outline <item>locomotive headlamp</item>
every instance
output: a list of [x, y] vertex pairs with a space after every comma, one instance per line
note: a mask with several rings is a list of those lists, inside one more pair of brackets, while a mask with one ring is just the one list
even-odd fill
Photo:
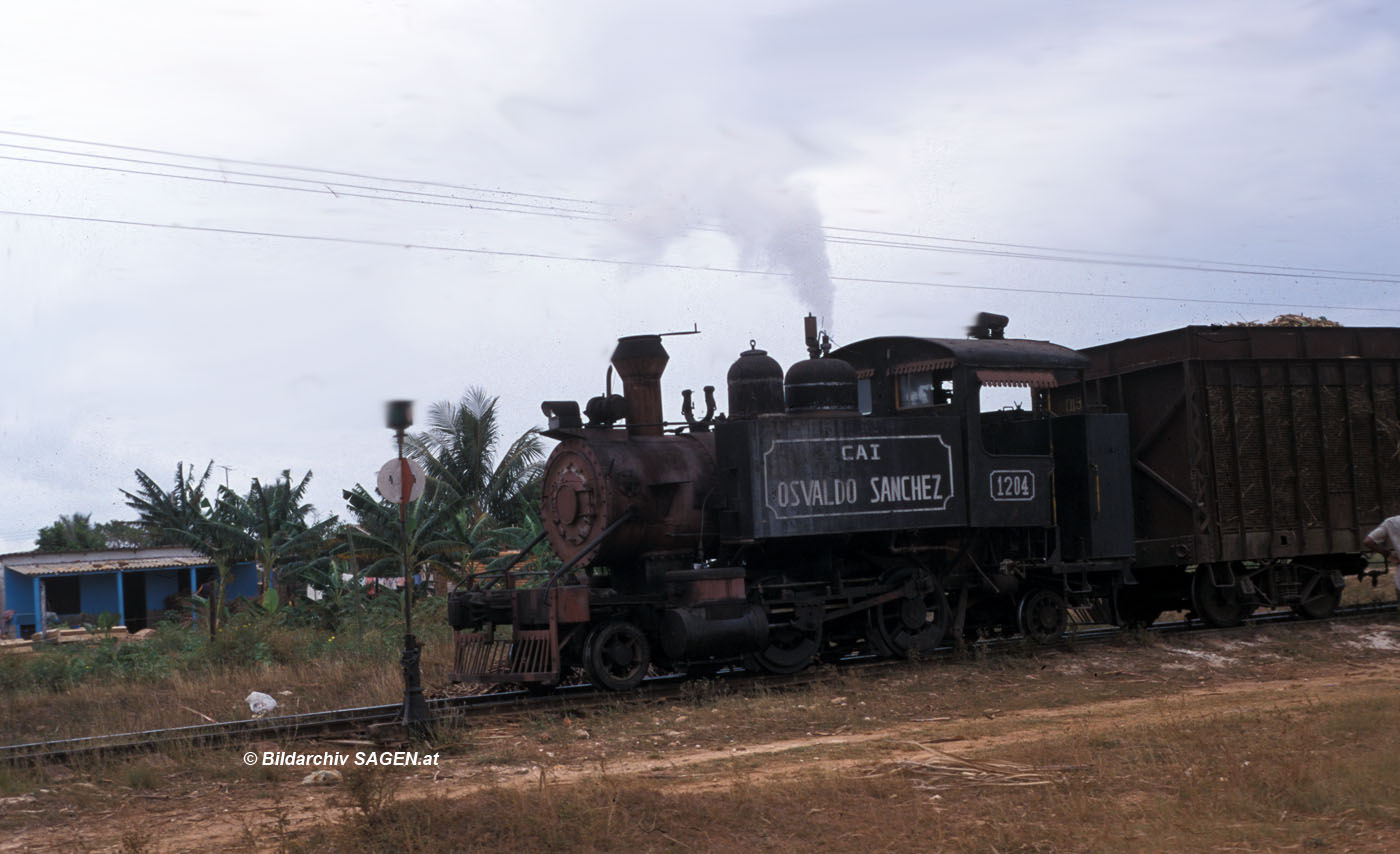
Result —
[[412, 425], [412, 401], [404, 400], [388, 401], [386, 409], [386, 425], [389, 429], [399, 432], [405, 430]]

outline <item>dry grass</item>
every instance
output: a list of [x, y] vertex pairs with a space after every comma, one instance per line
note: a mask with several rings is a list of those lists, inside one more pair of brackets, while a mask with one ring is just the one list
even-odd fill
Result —
[[672, 787], [644, 777], [606, 773], [569, 785], [551, 784], [545, 776], [537, 785], [486, 790], [467, 798], [434, 797], [400, 801], [352, 814], [350, 821], [289, 839], [290, 850], [387, 851], [475, 850], [558, 851], [742, 850], [1061, 852], [1210, 851], [1275, 851], [1290, 848], [1385, 851], [1400, 840], [1400, 813], [1391, 796], [1400, 788], [1400, 769], [1390, 752], [1356, 748], [1400, 726], [1400, 707], [1395, 702], [1351, 699], [1319, 702], [1305, 710], [1247, 711], [1145, 725], [1124, 724], [1107, 734], [1068, 726], [1058, 735], [1002, 749], [995, 760], [956, 758], [917, 748], [912, 758], [841, 767], [818, 766], [777, 779], [732, 767], [729, 779], [711, 789]]
[[[1186, 689], [1212, 694], [1243, 681], [1286, 681], [1302, 669], [1355, 673], [1377, 654], [1354, 640], [1371, 630], [1340, 632], [1328, 625], [1264, 628], [1188, 650], [1212, 656], [1256, 656], [1243, 674], [1178, 655], [1175, 640], [1078, 655], [1046, 652], [839, 678], [808, 691], [743, 697], [704, 683], [684, 702], [661, 707], [628, 705], [586, 717], [537, 718], [520, 729], [516, 739], [490, 730], [467, 735], [476, 762], [540, 768], [537, 785], [489, 788], [469, 796], [406, 800], [292, 840], [292, 850], [431, 851], [453, 842], [457, 850], [572, 851], [743, 850], [1065, 852], [1345, 850], [1386, 852], [1400, 845], [1400, 815], [1391, 793], [1400, 790], [1400, 768], [1390, 751], [1366, 749], [1400, 728], [1400, 701], [1350, 690], [1266, 701], [1261, 709], [1255, 698], [1201, 714]], [[918, 747], [879, 736], [917, 722], [958, 721], [957, 738], [997, 745], [965, 757], [957, 744]], [[1089, 702], [1137, 708], [1106, 728], [1055, 712]], [[572, 778], [546, 769], [593, 764], [598, 773]], [[785, 739], [794, 744], [766, 754], [757, 745]], [[681, 765], [699, 752], [710, 758]], [[1028, 725], [1041, 735], [1024, 739]]]
[[[138, 654], [167, 656], [162, 669], [144, 677], [106, 674], [84, 678], [65, 690], [47, 688], [43, 675], [82, 669], [104, 650], [45, 649], [12, 661], [0, 660], [0, 666], [7, 667], [4, 712], [0, 717], [0, 745], [246, 719], [251, 714], [245, 699], [252, 690], [269, 694], [278, 701], [277, 715], [400, 702], [403, 686], [397, 648], [402, 630], [391, 626], [343, 630], [339, 636], [306, 628], [272, 628], [219, 638], [225, 648], [204, 646], [202, 638], [173, 637], [148, 641]], [[442, 625], [428, 625], [421, 664], [425, 688], [449, 684], [452, 659], [450, 633]], [[165, 628], [160, 631], [189, 633], [190, 629]]]
[[[305, 769], [244, 767], [235, 751], [177, 752], [75, 768], [0, 769], [0, 796], [26, 799], [0, 807], [0, 835], [43, 850], [86, 850], [120, 843], [128, 851], [242, 850], [461, 851], [761, 850], [1051, 852], [1071, 851], [1400, 850], [1400, 817], [1393, 803], [1400, 770], [1386, 746], [1400, 722], [1392, 651], [1367, 639], [1400, 642], [1393, 617], [1360, 624], [1290, 624], [1221, 635], [1127, 638], [1112, 644], [845, 672], [806, 689], [738, 694], [722, 683], [696, 682], [678, 699], [627, 698], [603, 708], [558, 711], [439, 732], [445, 767], [431, 770], [348, 768], [344, 785], [330, 790], [298, 785]], [[335, 745], [267, 745], [253, 748], [322, 751]]]

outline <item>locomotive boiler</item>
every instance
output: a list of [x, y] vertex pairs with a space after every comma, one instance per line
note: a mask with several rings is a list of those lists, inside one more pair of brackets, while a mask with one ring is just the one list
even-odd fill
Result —
[[[1081, 353], [1049, 342], [1005, 338], [1006, 317], [984, 314], [962, 339], [879, 336], [834, 349], [808, 317], [806, 358], [786, 370], [751, 341], [726, 374], [728, 412], [720, 416], [708, 386], [703, 417], [685, 390], [680, 422], [664, 420], [661, 381], [668, 358], [660, 335], [622, 337], [611, 360], [623, 388], [588, 400], [544, 402], [548, 436], [558, 441], [543, 473], [540, 519], [559, 568], [540, 575], [506, 570], [477, 577], [449, 598], [449, 617], [456, 632], [455, 680], [548, 688], [580, 669], [592, 683], [620, 691], [636, 686], [651, 668], [702, 673], [731, 663], [779, 674], [858, 651], [890, 657], [927, 653], [950, 638], [1016, 633], [1041, 643], [1061, 636], [1074, 612], [1096, 621], [1149, 622], [1163, 609], [1186, 608], [1210, 623], [1228, 626], [1256, 607], [1285, 605], [1308, 617], [1335, 609], [1344, 571], [1362, 573], [1359, 530], [1400, 507], [1400, 480], [1369, 480], [1366, 495], [1327, 499], [1326, 531], [1301, 512], [1314, 504], [1296, 491], [1321, 466], [1340, 476], [1345, 464], [1320, 419], [1313, 434], [1292, 433], [1294, 514], [1245, 518], [1245, 496], [1287, 481], [1287, 465], [1259, 453], [1252, 437], [1280, 414], [1261, 404], [1244, 417], [1231, 394], [1267, 401], [1308, 394], [1279, 380], [1308, 385], [1325, 401], [1332, 377], [1367, 386], [1371, 408], [1350, 415], [1369, 430], [1372, 463], [1399, 446], [1383, 425], [1396, 423], [1395, 367], [1379, 355], [1396, 349], [1398, 330], [1239, 330], [1222, 339], [1215, 327], [1191, 327], [1166, 340], [1138, 339]], [[1027, 404], [1003, 409], [994, 401], [997, 388], [1021, 389]]]

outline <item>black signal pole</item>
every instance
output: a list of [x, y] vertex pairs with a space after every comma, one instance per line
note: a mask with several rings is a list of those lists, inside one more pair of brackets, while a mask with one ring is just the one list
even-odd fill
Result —
[[401, 657], [404, 685], [404, 725], [411, 733], [422, 734], [427, 731], [428, 719], [421, 683], [420, 657], [421, 647], [414, 636], [412, 626], [413, 580], [410, 562], [407, 529], [407, 507], [415, 477], [403, 453], [405, 431], [412, 423], [412, 401], [390, 401], [387, 411], [387, 426], [395, 432], [397, 445], [400, 493], [398, 497], [401, 544], [401, 558], [404, 576], [404, 617], [405, 623], [404, 646]]

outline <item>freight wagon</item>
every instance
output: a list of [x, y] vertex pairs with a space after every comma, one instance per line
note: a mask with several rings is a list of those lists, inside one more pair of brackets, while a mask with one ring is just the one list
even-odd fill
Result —
[[1214, 625], [1234, 625], [1256, 607], [1289, 605], [1306, 616], [1326, 616], [1336, 607], [1344, 574], [1363, 572], [1362, 539], [1381, 519], [1400, 511], [1400, 328], [1193, 326], [1081, 350], [1090, 359], [1083, 386], [1058, 387], [1049, 393], [1051, 411], [1102, 410], [1125, 413], [1129, 423], [1135, 585], [1126, 585], [1117, 596], [1120, 613], [1131, 621], [1149, 621], [1162, 611], [1186, 607]]

